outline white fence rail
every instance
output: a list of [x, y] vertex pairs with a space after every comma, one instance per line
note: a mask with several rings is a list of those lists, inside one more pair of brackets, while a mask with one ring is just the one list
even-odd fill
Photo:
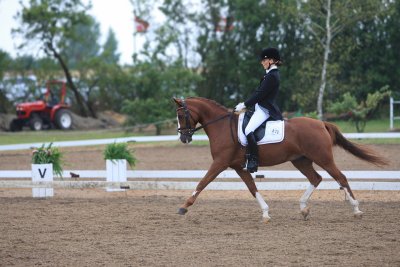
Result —
[[[200, 179], [206, 174], [207, 170], [133, 170], [127, 170], [127, 178], [138, 179]], [[342, 171], [343, 173], [349, 180], [354, 179], [390, 179], [388, 180], [396, 179], [400, 180], [400, 171]], [[304, 175], [298, 171], [274, 170], [266, 170], [264, 171], [260, 171], [252, 174], [253, 178], [280, 179], [307, 179]], [[63, 173], [63, 179], [71, 179], [71, 173], [78, 174], [80, 178], [106, 178], [106, 170], [65, 170]], [[0, 178], [31, 178], [31, 171], [29, 170], [20, 171], [16, 170], [0, 170]], [[217, 178], [226, 179], [235, 179], [240, 178], [235, 171], [228, 170], [221, 173]], [[332, 177], [325, 171], [317, 171], [324, 179], [332, 179]]]
[[[151, 171], [147, 170], [127, 171], [127, 176], [129, 181], [121, 183], [113, 183], [102, 180], [90, 181], [81, 179], [96, 178], [106, 178], [106, 171], [98, 170], [78, 170], [64, 171], [64, 178], [50, 183], [41, 182], [35, 183], [25, 179], [31, 177], [31, 171], [21, 171], [7, 170], [5, 171], [0, 171], [0, 187], [9, 188], [27, 188], [52, 186], [55, 188], [85, 188], [106, 187], [125, 188], [141, 190], [151, 189], [160, 190], [168, 189], [175, 190], [194, 190], [199, 181], [190, 181], [190, 179], [201, 179], [205, 174], [206, 170], [157, 170]], [[343, 171], [349, 180], [353, 190], [400, 190], [400, 171]], [[261, 190], [305, 190], [309, 184], [304, 176], [298, 171], [285, 171], [277, 170], [275, 171], [260, 171], [253, 175], [256, 180], [257, 187]], [[239, 181], [222, 181], [218, 180], [207, 186], [207, 190], [247, 190], [245, 184], [239, 180], [239, 176], [233, 171], [228, 170], [221, 173], [217, 178], [222, 179], [236, 179]], [[324, 179], [318, 188], [321, 189], [339, 189], [339, 185], [330, 176], [326, 171], [317, 171]], [[71, 172], [79, 175], [79, 178], [71, 178]], [[168, 181], [172, 179], [179, 179], [179, 181]]]
[[[121, 138], [98, 139], [92, 140], [66, 141], [58, 142], [53, 142], [53, 146], [60, 147], [90, 146], [95, 145], [103, 145], [112, 143], [131, 142], [149, 142], [172, 141], [178, 141], [178, 135], [164, 135], [162, 136], [146, 136], [134, 137], [136, 136]], [[400, 133], [396, 133], [390, 132], [392, 133], [344, 133], [344, 137], [351, 139], [362, 139], [395, 138], [400, 138]], [[33, 143], [29, 144], [24, 144], [0, 145], [0, 151], [19, 150], [28, 150], [34, 147], [39, 147], [43, 145], [43, 143]], [[201, 141], [207, 141], [208, 137], [205, 135], [194, 135], [192, 140]], [[45, 143], [46, 147], [49, 143]]]
[[[33, 188], [38, 187], [43, 188], [108, 188], [123, 189], [146, 190], [193, 190], [197, 187], [197, 182], [184, 182], [162, 181], [130, 181], [119, 183], [100, 181], [56, 181], [49, 183], [34, 183], [30, 181], [8, 181], [0, 180], [0, 188]], [[400, 191], [400, 182], [350, 182], [351, 190], [383, 190]], [[309, 184], [306, 182], [255, 182], [259, 190], [306, 190]], [[209, 190], [247, 190], [247, 188], [243, 182], [213, 182], [208, 185], [206, 189]], [[318, 189], [327, 190], [336, 190], [340, 188], [336, 182], [326, 181], [318, 185]]]

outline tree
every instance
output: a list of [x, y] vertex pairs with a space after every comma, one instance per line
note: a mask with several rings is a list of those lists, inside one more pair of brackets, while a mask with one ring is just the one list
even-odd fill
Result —
[[68, 67], [78, 73], [74, 78], [74, 82], [79, 91], [82, 96], [82, 103], [83, 101], [91, 117], [97, 118], [97, 116], [91, 95], [95, 89], [98, 82], [98, 76], [97, 72], [103, 60], [99, 58], [100, 52], [100, 45], [98, 44], [100, 36], [100, 27], [94, 18], [89, 16], [88, 21], [84, 24], [74, 24], [70, 30], [70, 35], [75, 37], [73, 38], [66, 38], [60, 41], [59, 45], [62, 57], [65, 58], [65, 62], [67, 63]]
[[34, 0], [29, 0], [29, 6], [25, 6], [21, 1], [22, 11], [17, 13], [16, 18], [20, 20], [20, 27], [12, 31], [22, 36], [25, 41], [20, 48], [33, 44], [39, 44], [40, 48], [47, 54], [54, 57], [60, 65], [65, 75], [68, 85], [73, 92], [81, 114], [87, 117], [87, 113], [82, 96], [79, 91], [74, 82], [69, 68], [65, 58], [61, 55], [61, 44], [66, 39], [76, 40], [83, 37], [77, 35], [71, 30], [76, 25], [81, 24], [85, 25], [90, 23], [90, 17], [85, 13], [89, 10], [90, 5], [86, 6], [79, 0], [44, 0], [40, 1]]
[[117, 52], [118, 48], [118, 44], [114, 31], [110, 28], [108, 32], [107, 38], [103, 46], [103, 50], [101, 54], [101, 57], [106, 64], [118, 64], [118, 62], [120, 58], [120, 54]]
[[99, 23], [92, 17], [88, 16], [85, 21], [85, 23], [80, 23], [72, 25], [72, 28], [69, 29], [69, 35], [70, 37], [62, 39], [58, 44], [61, 56], [65, 61], [70, 69], [81, 69], [81, 64], [92, 59], [97, 57], [100, 53], [101, 48], [99, 42], [100, 36], [101, 36]]
[[330, 97], [334, 99], [342, 95], [346, 92], [351, 92], [358, 99], [365, 99], [369, 93], [373, 93], [380, 88], [387, 85], [392, 90], [393, 96], [396, 96], [396, 89], [400, 83], [400, 70], [398, 67], [398, 58], [400, 58], [400, 34], [395, 25], [399, 25], [400, 21], [400, 3], [397, 1], [389, 1], [378, 10], [374, 20], [361, 20], [355, 25], [344, 30], [337, 40], [334, 45], [334, 49], [341, 52], [332, 55], [332, 61], [337, 62], [346, 67], [346, 71], [338, 72], [332, 72], [332, 81], [335, 91]]
[[7, 52], [0, 49], [0, 79], [3, 79], [5, 72], [6, 72], [11, 61], [12, 60], [10, 56]]
[[95, 65], [97, 61], [97, 67], [96, 72], [92, 73], [91, 79], [97, 82], [94, 89], [95, 89], [91, 94], [92, 99], [95, 101], [95, 106], [102, 110], [113, 110], [117, 112], [121, 112], [121, 103], [126, 99], [135, 99], [133, 91], [134, 91], [133, 80], [134, 78], [131, 74], [129, 69], [133, 67], [127, 67], [123, 68], [118, 65], [112, 64], [105, 64], [100, 60], [91, 62]]
[[379, 9], [380, 5], [379, 1], [372, 0], [368, 1], [363, 0], [361, 1], [348, 0], [344, 1], [320, 0], [309, 0], [311, 1], [304, 2], [298, 1], [298, 5], [303, 9], [303, 13], [302, 13], [304, 24], [312, 35], [317, 43], [319, 44], [323, 54], [318, 93], [317, 110], [319, 119], [323, 119], [323, 103], [324, 95], [327, 84], [327, 77], [328, 67], [331, 51], [332, 53], [332, 43], [336, 37], [348, 27], [363, 19], [370, 19], [374, 17]]
[[[88, 25], [77, 25], [72, 31], [83, 34], [87, 38], [82, 38], [73, 42], [65, 42], [62, 48], [71, 48], [62, 50], [68, 60], [70, 58], [75, 58], [74, 63], [74, 71], [78, 72], [75, 78], [76, 83], [84, 97], [86, 106], [93, 117], [97, 117], [97, 110], [102, 109], [111, 109], [116, 111], [120, 111], [120, 104], [124, 99], [124, 91], [130, 79], [125, 71], [118, 65], [119, 55], [117, 52], [118, 44], [114, 32], [110, 29], [106, 40], [103, 45], [98, 44], [100, 35], [99, 25], [92, 17]], [[81, 48], [83, 46], [91, 48]]]
[[128, 125], [149, 124], [154, 124], [156, 128], [156, 135], [160, 135], [161, 133], [163, 122], [164, 120], [172, 118], [174, 114], [173, 113], [171, 108], [171, 100], [167, 98], [159, 99], [148, 98], [143, 100], [137, 99], [132, 101], [128, 100], [124, 100], [122, 111], [129, 115], [127, 122]]
[[282, 68], [282, 74], [289, 77], [282, 79], [282, 95], [278, 100], [281, 106], [290, 106], [293, 88], [292, 84], [297, 85], [297, 79], [301, 74], [297, 73], [299, 62], [299, 53], [302, 42], [296, 5], [294, 1], [225, 0], [211, 1], [202, 0], [196, 2], [199, 8], [192, 8], [194, 1], [185, 1], [172, 0], [164, 1], [160, 9], [168, 19], [164, 27], [170, 27], [169, 39], [162, 39], [165, 45], [169, 41], [168, 45], [175, 47], [175, 51], [184, 62], [189, 62], [187, 66], [197, 69], [203, 78], [196, 91], [198, 95], [216, 100], [222, 104], [233, 107], [238, 101], [242, 101], [254, 90], [263, 74], [263, 69], [259, 63], [258, 56], [262, 49], [272, 45], [280, 49], [285, 60], [285, 68]]
[[355, 97], [349, 93], [345, 93], [339, 101], [334, 103], [330, 106], [328, 110], [338, 115], [345, 113], [350, 114], [350, 120], [355, 124], [357, 132], [363, 132], [365, 128], [367, 121], [372, 118], [372, 117], [380, 105], [384, 100], [387, 100], [391, 93], [388, 89], [388, 86], [384, 86], [379, 90], [373, 93], [368, 94], [367, 99], [363, 100], [358, 103]]
[[56, 60], [52, 57], [48, 57], [36, 58], [34, 61], [33, 67], [31, 70], [36, 78], [37, 81], [38, 91], [42, 85], [43, 88], [47, 81], [51, 80], [55, 80], [58, 79], [62, 70], [60, 66]]
[[5, 73], [11, 61], [11, 58], [7, 52], [3, 51], [0, 48], [0, 79], [2, 82], [0, 85], [0, 113], [7, 113], [8, 109], [12, 106], [9, 100], [7, 99], [5, 87], [3, 79]]
[[158, 122], [173, 118], [175, 114], [172, 103], [172, 97], [193, 96], [196, 85], [200, 79], [199, 75], [183, 67], [183, 63], [178, 61], [167, 64], [160, 61], [154, 62], [139, 62], [131, 69], [130, 75], [132, 78], [129, 85], [125, 85], [129, 90], [126, 95], [123, 95], [124, 99], [122, 105], [122, 112], [128, 115], [128, 125], [135, 125], [149, 123], [155, 123], [157, 134], [160, 134], [163, 124]]

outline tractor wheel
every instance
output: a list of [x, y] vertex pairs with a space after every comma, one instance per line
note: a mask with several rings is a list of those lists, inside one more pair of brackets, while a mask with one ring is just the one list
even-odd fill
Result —
[[72, 126], [72, 116], [70, 111], [66, 109], [60, 109], [60, 110], [56, 112], [55, 119], [55, 123], [58, 128], [64, 130], [70, 129]]
[[23, 127], [23, 125], [21, 121], [17, 119], [13, 119], [10, 123], [9, 130], [10, 128], [10, 131], [14, 132], [21, 131]]
[[35, 131], [39, 131], [43, 129], [43, 122], [42, 118], [38, 115], [36, 114], [32, 114], [29, 120], [29, 125], [30, 129]]

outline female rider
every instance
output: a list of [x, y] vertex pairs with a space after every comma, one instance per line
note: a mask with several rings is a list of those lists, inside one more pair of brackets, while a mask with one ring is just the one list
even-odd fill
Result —
[[245, 134], [248, 142], [246, 156], [246, 163], [244, 169], [251, 173], [257, 171], [258, 165], [258, 151], [257, 142], [254, 135], [254, 131], [264, 122], [270, 117], [275, 120], [282, 120], [282, 114], [275, 102], [278, 94], [280, 81], [280, 77], [278, 68], [281, 64], [281, 60], [279, 52], [276, 48], [267, 48], [262, 51], [260, 57], [261, 63], [266, 72], [258, 87], [252, 95], [244, 102], [239, 103], [235, 108], [235, 112], [239, 112], [247, 107], [255, 106], [255, 111], [245, 129]]

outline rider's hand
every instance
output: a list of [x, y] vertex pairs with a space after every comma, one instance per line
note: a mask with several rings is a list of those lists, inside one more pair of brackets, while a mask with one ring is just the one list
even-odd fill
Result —
[[235, 112], [239, 112], [246, 108], [245, 104], [242, 102], [238, 104], [237, 104], [234, 110]]

